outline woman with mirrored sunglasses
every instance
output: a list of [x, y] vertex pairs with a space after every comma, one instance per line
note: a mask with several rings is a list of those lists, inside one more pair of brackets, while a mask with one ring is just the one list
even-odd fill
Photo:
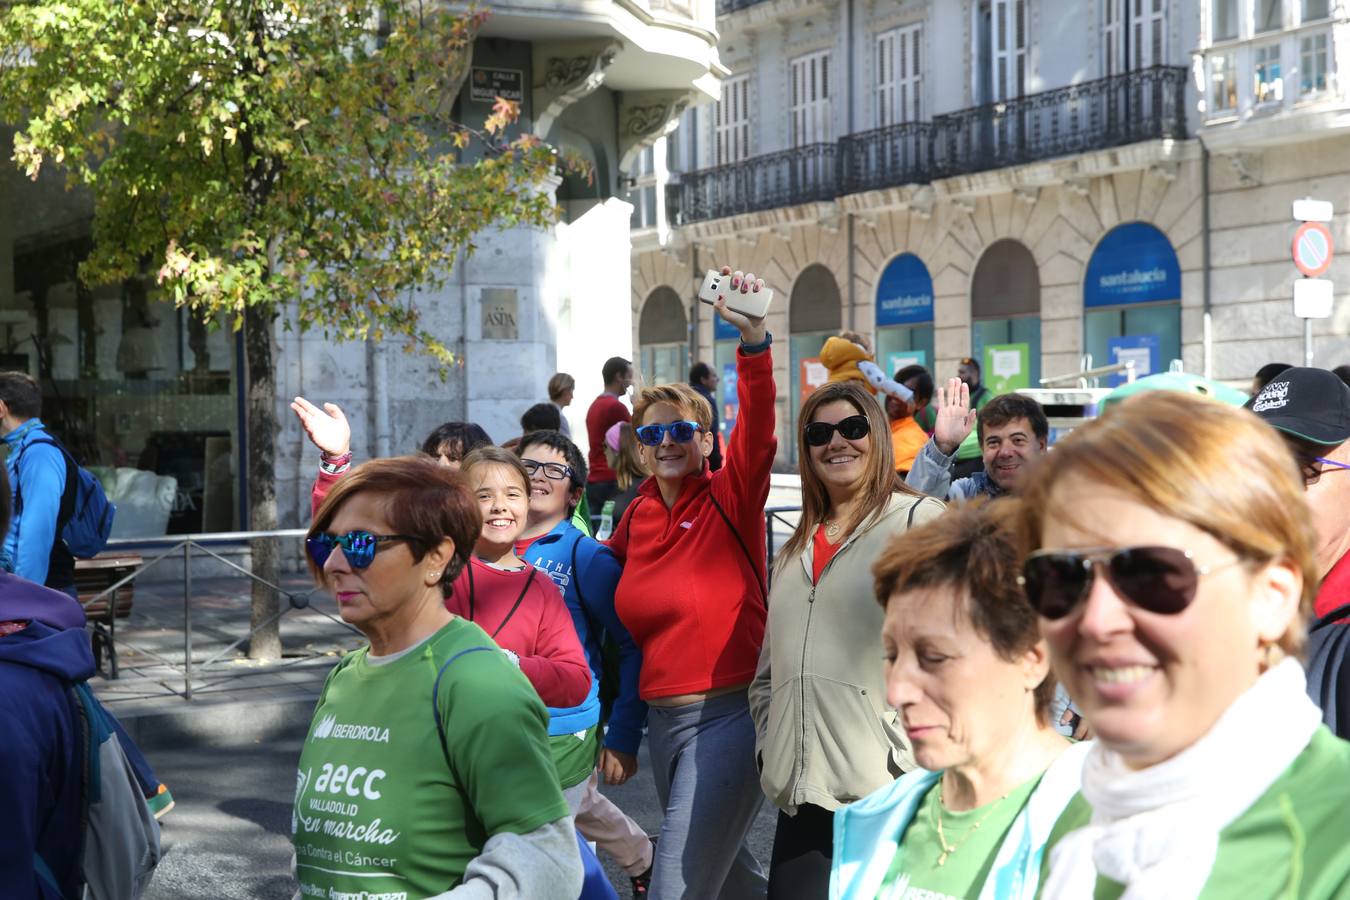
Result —
[[546, 709], [528, 680], [478, 625], [445, 610], [442, 593], [461, 576], [481, 529], [478, 504], [459, 475], [427, 458], [401, 457], [365, 463], [338, 480], [317, 512], [307, 536], [308, 563], [314, 580], [335, 595], [342, 619], [366, 635], [370, 644], [342, 658], [326, 680], [301, 752], [294, 809], [295, 868], [301, 894], [308, 896], [490, 896], [496, 898], [575, 900], [582, 886], [579, 850], [548, 745]]
[[823, 898], [828, 891], [835, 810], [878, 789], [914, 766], [896, 711], [886, 705], [884, 680], [880, 666], [882, 611], [872, 599], [871, 564], [894, 537], [941, 514], [945, 505], [906, 486], [896, 475], [887, 419], [879, 401], [857, 380], [825, 384], [806, 400], [799, 416], [798, 453], [803, 509], [797, 526], [775, 561], [766, 634], [750, 696], [762, 790], [779, 810], [769, 876], [769, 898]]
[[1342, 897], [1350, 878], [1350, 846], [1345, 841], [1345, 784], [1350, 782], [1350, 745], [1332, 736], [1309, 698], [1299, 656], [1316, 585], [1315, 540], [1297, 469], [1276, 433], [1250, 412], [1197, 396], [1154, 391], [1134, 397], [1060, 441], [1024, 492], [1021, 523], [1029, 550], [1021, 578], [1051, 652], [1056, 671], [1097, 739], [1084, 764], [1081, 793], [1068, 806], [1052, 834], [1041, 895], [1052, 899], [1091, 897]]
[[[617, 613], [643, 653], [638, 692], [649, 705], [648, 746], [658, 797], [665, 810], [649, 894], [658, 899], [751, 900], [764, 897], [766, 881], [744, 840], [762, 803], [754, 760], [754, 728], [749, 715], [746, 690], [754, 674], [765, 623], [765, 506], [775, 449], [775, 391], [769, 335], [763, 322], [728, 310], [722, 297], [716, 311], [742, 334], [737, 357], [739, 415], [722, 468], [712, 473], [706, 463], [712, 450], [711, 411], [705, 399], [685, 383], [646, 388], [635, 397], [633, 424], [640, 439], [643, 464], [651, 473], [616, 528], [610, 544], [624, 567], [615, 595]], [[731, 290], [762, 290], [763, 282], [737, 271], [730, 281]]]

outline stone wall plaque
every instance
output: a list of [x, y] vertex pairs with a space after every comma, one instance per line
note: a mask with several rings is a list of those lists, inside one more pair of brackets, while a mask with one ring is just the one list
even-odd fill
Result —
[[516, 288], [482, 288], [480, 302], [482, 339], [514, 341], [519, 339], [519, 323], [518, 296]]

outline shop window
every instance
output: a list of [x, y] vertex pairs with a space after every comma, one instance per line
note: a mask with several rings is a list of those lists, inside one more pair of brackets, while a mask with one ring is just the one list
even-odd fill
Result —
[[662, 286], [653, 291], [644, 304], [639, 318], [640, 374], [646, 384], [659, 384], [685, 381], [688, 364], [688, 322], [683, 303], [677, 293], [670, 287]]
[[1208, 58], [1210, 75], [1209, 102], [1211, 114], [1231, 113], [1237, 109], [1237, 84], [1235, 62], [1235, 54], [1231, 52], [1211, 54]]
[[210, 325], [164, 298], [154, 287], [153, 274], [142, 275], [121, 284], [90, 289], [79, 284], [74, 272], [91, 247], [88, 238], [50, 243], [33, 240], [16, 241], [14, 259], [15, 305], [0, 320], [0, 334], [6, 348], [2, 364], [37, 377], [43, 389], [43, 420], [76, 457], [102, 479], [118, 509], [113, 536], [125, 537], [235, 530], [238, 526], [238, 434], [239, 406], [234, 335], [223, 320]]
[[[1005, 238], [990, 245], [980, 259], [972, 278], [972, 354], [984, 367], [984, 382], [993, 386], [1003, 383], [1013, 386], [1039, 387], [1041, 346], [1040, 327], [1040, 288], [1038, 267], [1030, 251], [1019, 241]], [[1026, 368], [986, 365], [986, 348], [998, 345], [1025, 345]]]

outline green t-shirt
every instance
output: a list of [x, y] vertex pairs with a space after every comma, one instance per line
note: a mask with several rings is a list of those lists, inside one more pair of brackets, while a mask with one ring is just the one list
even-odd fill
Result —
[[1041, 780], [1040, 774], [1011, 791], [1006, 798], [968, 811], [956, 812], [941, 808], [942, 833], [948, 847], [956, 847], [942, 863], [943, 845], [938, 833], [940, 794], [937, 783], [927, 791], [900, 841], [877, 895], [877, 900], [966, 900], [978, 897], [1005, 835]]
[[[424, 898], [457, 887], [469, 862], [480, 853], [489, 836], [502, 832], [526, 833], [568, 815], [548, 748], [546, 711], [530, 683], [476, 624], [457, 617], [407, 654], [380, 666], [368, 663], [368, 647], [348, 656], [331, 672], [320, 697], [300, 759], [292, 826], [301, 897], [329, 896]], [[492, 649], [465, 653], [444, 669], [438, 697], [450, 760], [448, 764], [438, 735], [432, 692], [441, 665], [471, 646]]]
[[595, 768], [599, 751], [599, 725], [594, 725], [582, 732], [559, 735], [549, 737], [550, 750], [562, 789], [566, 790], [586, 780]]
[[[1227, 900], [1231, 898], [1297, 898], [1303, 900], [1350, 897], [1350, 810], [1347, 806], [1347, 787], [1350, 783], [1350, 745], [1321, 726], [1306, 749], [1248, 810], [1221, 832], [1214, 867], [1198, 900]], [[1090, 823], [1092, 809], [1080, 793], [1071, 801], [1053, 829], [1042, 864], [1041, 885], [1045, 885], [1053, 848], [1067, 833]], [[1119, 900], [1124, 887], [1099, 875], [1093, 900]]]

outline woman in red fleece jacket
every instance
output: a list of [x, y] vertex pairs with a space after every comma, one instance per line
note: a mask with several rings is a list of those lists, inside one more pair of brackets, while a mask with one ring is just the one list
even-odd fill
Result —
[[569, 708], [583, 703], [590, 689], [591, 673], [561, 593], [549, 578], [514, 555], [514, 542], [527, 525], [530, 490], [529, 478], [517, 456], [498, 447], [484, 447], [465, 456], [462, 469], [479, 501], [484, 525], [468, 567], [455, 579], [445, 607], [451, 612], [477, 623], [510, 655], [535, 688], [548, 708]]
[[[633, 422], [651, 478], [646, 481], [616, 529], [610, 546], [625, 566], [615, 594], [617, 613], [644, 653], [638, 691], [649, 706], [649, 751], [658, 794], [665, 810], [649, 892], [656, 899], [749, 900], [766, 896], [766, 878], [744, 843], [762, 801], [754, 757], [755, 731], [748, 711], [747, 688], [754, 675], [765, 628], [765, 528], [763, 514], [775, 450], [775, 388], [772, 375], [771, 339], [762, 322], [728, 310], [722, 296], [715, 309], [742, 334], [737, 358], [739, 414], [722, 469], [712, 474], [705, 463], [714, 442], [709, 404], [688, 385], [672, 384], [643, 390], [636, 399]], [[762, 290], [763, 282], [736, 271], [730, 287], [743, 293]]]

